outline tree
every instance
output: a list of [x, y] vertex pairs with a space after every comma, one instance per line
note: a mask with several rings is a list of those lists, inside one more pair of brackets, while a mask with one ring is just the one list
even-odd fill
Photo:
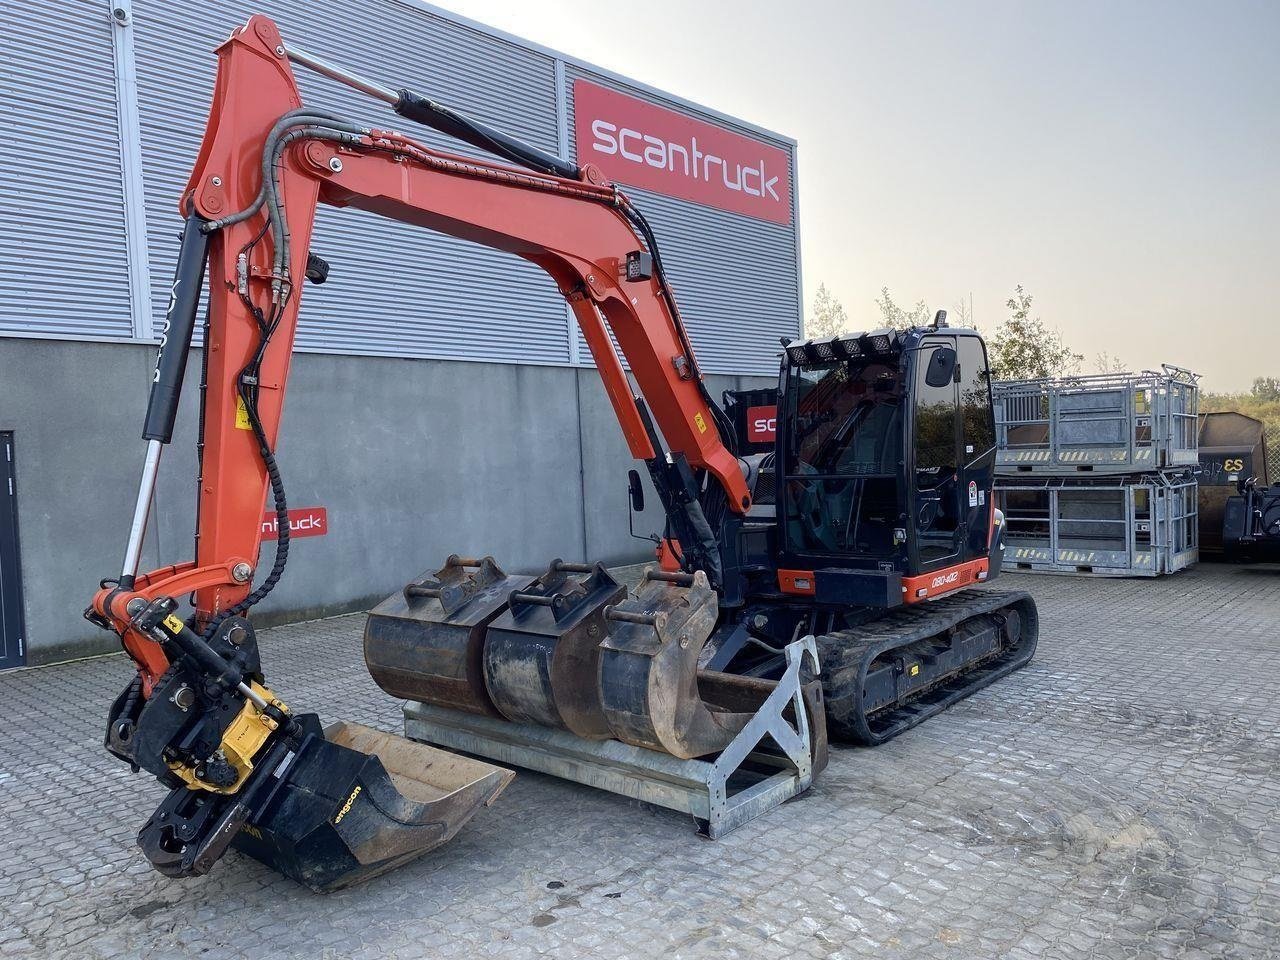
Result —
[[816, 293], [811, 315], [805, 321], [804, 332], [807, 339], [828, 339], [848, 331], [848, 318], [842, 303], [830, 293], [824, 284], [820, 283]]
[[1101, 351], [1097, 355], [1095, 363], [1096, 372], [1102, 374], [1118, 374], [1130, 372], [1128, 367], [1120, 358], [1105, 351]]
[[999, 327], [988, 342], [992, 376], [1001, 380], [1046, 378], [1069, 375], [1077, 372], [1084, 357], [1066, 346], [1059, 332], [1048, 327], [1040, 317], [1031, 315], [1032, 297], [1019, 283], [1005, 305], [1012, 313]]
[[885, 326], [895, 329], [905, 329], [915, 326], [927, 326], [931, 321], [932, 317], [928, 306], [923, 300], [917, 302], [914, 307], [909, 310], [905, 310], [897, 305], [893, 299], [887, 287], [883, 287], [880, 296], [875, 301], [880, 310]]
[[1258, 377], [1253, 382], [1250, 395], [1257, 400], [1265, 403], [1280, 401], [1280, 378], [1272, 377]]

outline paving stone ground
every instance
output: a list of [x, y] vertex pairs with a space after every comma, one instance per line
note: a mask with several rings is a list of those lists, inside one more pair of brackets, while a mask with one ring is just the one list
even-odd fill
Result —
[[[689, 818], [526, 772], [452, 842], [422, 860], [355, 889], [320, 897], [231, 852], [208, 877], [178, 883], [149, 871], [132, 839], [164, 790], [109, 758], [100, 745], [104, 711], [131, 671], [122, 655], [0, 675], [0, 957], [366, 958], [931, 957], [1280, 957], [1280, 572], [1203, 566], [1156, 582], [1008, 575], [1000, 585], [1031, 590], [1041, 606], [1044, 636], [1032, 665], [879, 750], [836, 749], [825, 776], [808, 794], [718, 841], [700, 839]], [[395, 731], [400, 709], [367, 679], [360, 651], [361, 617], [353, 616], [266, 630], [261, 645], [274, 688], [293, 704]]]

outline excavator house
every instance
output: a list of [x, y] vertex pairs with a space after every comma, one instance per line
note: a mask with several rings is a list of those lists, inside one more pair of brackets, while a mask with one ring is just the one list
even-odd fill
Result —
[[[287, 45], [272, 20], [255, 15], [221, 46], [208, 127], [178, 209], [185, 226], [145, 423], [146, 457], [121, 574], [103, 582], [85, 616], [119, 637], [138, 669], [109, 711], [105, 748], [171, 788], [137, 838], [149, 862], [169, 877], [205, 874], [231, 846], [320, 891], [338, 888], [392, 868], [443, 844], [505, 788], [519, 765], [689, 812], [713, 838], [808, 788], [826, 764], [828, 738], [878, 745], [1030, 661], [1039, 631], [1030, 596], [984, 588], [1001, 571], [1002, 519], [992, 500], [994, 431], [984, 343], [975, 331], [935, 325], [782, 343], [773, 444], [750, 443], [739, 428], [747, 395], [709, 396], [666, 275], [657, 239], [633, 202], [595, 168], [554, 157], [407, 89], [391, 90]], [[289, 554], [286, 488], [274, 455], [304, 285], [323, 282], [329, 267], [310, 245], [317, 204], [360, 209], [511, 253], [538, 265], [553, 279], [579, 322], [632, 455], [646, 468], [661, 507], [655, 561], [632, 590], [598, 564], [551, 560], [541, 573], [508, 573], [491, 557], [452, 556], [378, 605], [368, 617], [363, 650], [372, 678], [405, 705], [406, 738], [293, 710], [267, 684], [249, 612], [283, 577]], [[138, 569], [162, 449], [168, 445], [204, 294], [195, 559], [146, 573]], [[487, 161], [431, 149], [408, 136], [302, 103], [293, 68], [313, 69], [495, 158]], [[280, 534], [273, 565], [260, 570], [261, 514], [270, 494]], [[631, 471], [632, 511], [644, 511], [644, 489]]]

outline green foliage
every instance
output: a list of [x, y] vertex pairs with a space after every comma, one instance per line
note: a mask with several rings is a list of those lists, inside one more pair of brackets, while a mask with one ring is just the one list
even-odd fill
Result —
[[1280, 378], [1270, 377], [1259, 377], [1254, 380], [1251, 391], [1251, 396], [1254, 400], [1264, 403], [1269, 403], [1280, 401]]
[[880, 296], [875, 301], [882, 315], [884, 326], [894, 329], [906, 329], [918, 326], [927, 326], [932, 320], [931, 312], [925, 301], [920, 300], [910, 310], [906, 310], [896, 304], [887, 287], [883, 287]]
[[1035, 379], [1070, 375], [1078, 372], [1084, 357], [1068, 348], [1057, 330], [1049, 328], [1040, 317], [1031, 315], [1032, 297], [1019, 283], [1014, 294], [1006, 303], [1011, 315], [998, 327], [988, 342], [989, 357], [993, 376], [998, 380]]
[[805, 337], [811, 339], [820, 338], [824, 339], [834, 337], [849, 330], [847, 315], [842, 303], [829, 292], [825, 285], [820, 283], [815, 298], [812, 310], [804, 325]]
[[1271, 394], [1264, 390], [1260, 392], [1256, 382], [1251, 393], [1223, 393], [1203, 392], [1200, 397], [1200, 409], [1202, 413], [1234, 411], [1262, 421], [1271, 432], [1280, 431], [1280, 394]]

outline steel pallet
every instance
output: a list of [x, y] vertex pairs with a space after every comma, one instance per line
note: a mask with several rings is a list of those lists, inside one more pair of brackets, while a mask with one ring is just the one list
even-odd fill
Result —
[[810, 787], [814, 774], [814, 742], [819, 733], [811, 728], [803, 697], [801, 671], [806, 660], [815, 677], [819, 671], [815, 638], [808, 636], [787, 645], [785, 674], [747, 725], [726, 748], [713, 758], [687, 760], [613, 740], [587, 740], [563, 730], [507, 721], [412, 701], [404, 705], [405, 733], [411, 739], [551, 775], [688, 814], [699, 820], [706, 835], [714, 839], [774, 808]]

